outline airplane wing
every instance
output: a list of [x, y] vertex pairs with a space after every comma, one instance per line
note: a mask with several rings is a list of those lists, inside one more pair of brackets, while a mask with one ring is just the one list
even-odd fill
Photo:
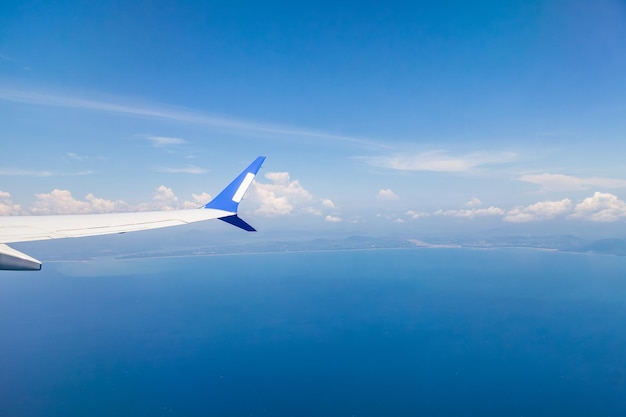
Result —
[[255, 231], [255, 229], [237, 216], [238, 206], [244, 195], [264, 161], [266, 157], [260, 156], [243, 171], [219, 194], [202, 208], [185, 210], [120, 213], [73, 215], [26, 216], [0, 216], [0, 270], [41, 270], [41, 262], [6, 245], [10, 243], [122, 233], [167, 227], [214, 219], [219, 219], [248, 231]]

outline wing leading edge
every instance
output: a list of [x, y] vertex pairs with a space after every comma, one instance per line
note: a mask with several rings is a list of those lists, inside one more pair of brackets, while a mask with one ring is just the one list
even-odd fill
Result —
[[6, 245], [8, 243], [103, 235], [139, 231], [180, 225], [214, 219], [219, 219], [248, 231], [255, 231], [254, 228], [238, 217], [237, 213], [239, 204], [264, 161], [266, 157], [260, 156], [245, 169], [219, 194], [202, 208], [188, 210], [74, 215], [28, 216], [8, 216], [0, 217], [0, 270], [41, 270], [41, 262]]

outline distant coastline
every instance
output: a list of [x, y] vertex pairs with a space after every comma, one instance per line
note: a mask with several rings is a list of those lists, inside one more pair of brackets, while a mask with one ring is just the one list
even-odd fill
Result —
[[505, 249], [525, 249], [552, 252], [598, 255], [626, 256], [626, 240], [616, 239], [603, 239], [589, 242], [567, 236], [559, 237], [505, 237], [476, 241], [466, 240], [429, 242], [413, 238], [352, 236], [343, 239], [280, 240], [216, 246], [167, 248], [151, 248], [147, 250], [128, 252], [128, 248], [104, 253], [75, 253], [73, 259], [57, 256], [46, 261], [51, 262], [76, 262], [110, 258], [121, 260], [159, 258], [176, 258], [237, 255], [257, 255], [281, 253], [314, 253], [354, 251], [413, 249], [477, 249], [482, 250]]

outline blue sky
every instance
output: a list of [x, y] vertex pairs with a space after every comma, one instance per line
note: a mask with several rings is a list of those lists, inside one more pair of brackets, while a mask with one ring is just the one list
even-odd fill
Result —
[[268, 157], [260, 178], [241, 206], [249, 221], [262, 230], [296, 225], [305, 230], [362, 230], [399, 231], [494, 227], [519, 231], [623, 230], [626, 216], [626, 76], [626, 5], [622, 1], [380, 2], [112, 2], [12, 1], [0, 5], [0, 139], [3, 157], [0, 163], [0, 214], [42, 214], [192, 207], [217, 192], [258, 154]]

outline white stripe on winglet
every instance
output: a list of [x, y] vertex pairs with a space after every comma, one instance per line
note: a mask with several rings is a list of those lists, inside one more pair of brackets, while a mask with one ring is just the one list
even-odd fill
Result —
[[255, 176], [255, 174], [249, 173], [247, 173], [245, 177], [235, 193], [232, 198], [232, 201], [239, 203], [242, 199], [247, 189], [253, 180]]

